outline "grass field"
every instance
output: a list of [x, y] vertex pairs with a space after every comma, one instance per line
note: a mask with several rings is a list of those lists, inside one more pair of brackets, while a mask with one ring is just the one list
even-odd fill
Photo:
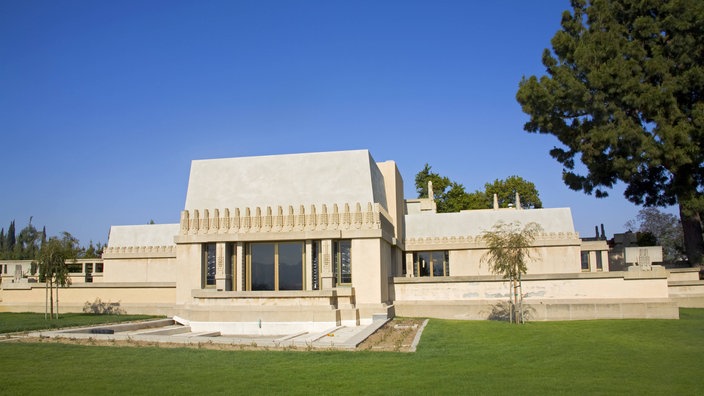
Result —
[[681, 320], [616, 320], [532, 323], [520, 326], [499, 322], [430, 320], [416, 353], [312, 351], [214, 351], [201, 349], [145, 347], [106, 347], [52, 344], [0, 343], [0, 394], [307, 394], [580, 394], [642, 394], [675, 395], [704, 393], [704, 309], [681, 309]]

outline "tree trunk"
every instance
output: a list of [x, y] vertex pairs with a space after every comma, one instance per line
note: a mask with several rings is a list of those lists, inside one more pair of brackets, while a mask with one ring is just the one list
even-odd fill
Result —
[[49, 281], [49, 285], [50, 309], [50, 317], [52, 320], [54, 316], [54, 312], [53, 293], [53, 284], [50, 279]]
[[513, 291], [514, 295], [513, 296], [514, 318], [514, 323], [519, 324], [519, 310], [520, 308], [518, 304], [519, 302], [518, 298], [519, 292], [519, 286], [518, 281], [517, 279], [513, 279]]
[[44, 317], [45, 321], [47, 319], [48, 311], [48, 283], [46, 279], [44, 279], [45, 287], [45, 310]]
[[56, 291], [56, 319], [59, 319], [59, 286], [60, 286], [57, 282]]
[[704, 253], [704, 239], [702, 235], [702, 228], [701, 219], [698, 211], [685, 209], [686, 203], [680, 202], [679, 208], [680, 210], [680, 217], [683, 229], [685, 251], [691, 266], [698, 266], [702, 264], [702, 257]]

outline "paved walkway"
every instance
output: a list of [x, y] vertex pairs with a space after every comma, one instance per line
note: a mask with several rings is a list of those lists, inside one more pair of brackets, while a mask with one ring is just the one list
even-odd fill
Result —
[[303, 332], [295, 334], [279, 335], [221, 335], [217, 332], [191, 332], [190, 327], [177, 324], [172, 319], [163, 319], [154, 321], [68, 329], [33, 332], [29, 333], [26, 337], [40, 337], [94, 340], [99, 341], [121, 340], [126, 341], [159, 342], [167, 343], [200, 345], [205, 344], [219, 344], [239, 346], [282, 348], [291, 347], [313, 349], [333, 349], [352, 350], [391, 319], [377, 320], [368, 325], [351, 327], [347, 326], [340, 326], [321, 332]]

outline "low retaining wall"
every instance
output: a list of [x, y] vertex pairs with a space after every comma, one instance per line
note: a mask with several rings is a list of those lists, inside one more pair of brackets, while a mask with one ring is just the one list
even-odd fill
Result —
[[[533, 321], [548, 321], [571, 320], [656, 318], [661, 319], [679, 319], [678, 305], [668, 299], [649, 299], [638, 301], [606, 300], [583, 301], [573, 300], [555, 300], [539, 302], [533, 301], [523, 301], [528, 320]], [[500, 302], [495, 300], [457, 301], [404, 301], [395, 303], [395, 310], [397, 315], [403, 317], [423, 317], [462, 320], [488, 320], [493, 308]]]
[[[666, 270], [653, 271], [641, 271], [570, 274], [526, 275], [523, 279], [524, 304], [530, 313], [531, 320], [567, 320], [633, 318], [650, 318], [677, 319], [679, 315], [677, 303], [669, 298]], [[390, 285], [393, 292], [396, 315], [401, 316], [481, 320], [488, 319], [493, 307], [510, 299], [511, 292], [508, 282], [497, 276], [479, 276], [475, 277], [405, 278], [393, 278]]]
[[[176, 288], [175, 283], [155, 283], [82, 283], [59, 289], [59, 306], [60, 312], [81, 312], [86, 302], [92, 303], [98, 298], [105, 303], [119, 303], [121, 309], [130, 314], [172, 315], [174, 310], [175, 292]], [[44, 283], [12, 283], [3, 285], [0, 291], [0, 312], [44, 312], [46, 304], [46, 289]]]

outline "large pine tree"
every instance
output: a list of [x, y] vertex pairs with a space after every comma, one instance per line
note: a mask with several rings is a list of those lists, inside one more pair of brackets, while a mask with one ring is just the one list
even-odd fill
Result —
[[[572, 12], [563, 12], [561, 30], [556, 33], [551, 42], [553, 50], [544, 50], [543, 59], [547, 75], [522, 79], [516, 98], [530, 117], [524, 128], [528, 131], [555, 135], [563, 146], [555, 148], [549, 153], [564, 166], [563, 179], [570, 188], [601, 197], [619, 181], [626, 184], [625, 196], [631, 202], [648, 206], [666, 206], [678, 204], [684, 232], [687, 254], [692, 265], [700, 264], [704, 250], [701, 219], [704, 214], [704, 80], [704, 0], [590, 0], [572, 0]], [[584, 166], [576, 166], [579, 160]]]

